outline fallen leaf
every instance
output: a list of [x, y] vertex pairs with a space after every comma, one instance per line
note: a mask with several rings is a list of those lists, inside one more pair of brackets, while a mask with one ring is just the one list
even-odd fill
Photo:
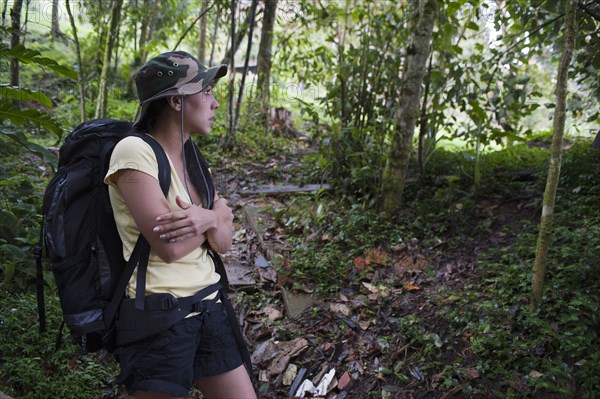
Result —
[[366, 266], [371, 264], [371, 260], [367, 258], [357, 257], [356, 257], [353, 262], [353, 263], [357, 270], [363, 270]]
[[351, 381], [350, 375], [349, 375], [347, 371], [339, 378], [338, 384], [337, 386], [339, 390], [343, 390]]
[[374, 301], [379, 299], [388, 297], [390, 295], [390, 291], [388, 287], [382, 286], [376, 286], [372, 284], [365, 282], [361, 284], [371, 292], [372, 293], [367, 296], [370, 300]]
[[298, 371], [298, 367], [290, 362], [283, 375], [282, 382], [282, 384], [286, 386], [290, 386], [294, 381], [296, 377]]
[[463, 371], [466, 375], [468, 380], [470, 381], [476, 379], [480, 377], [480, 372], [474, 368], [467, 368], [463, 369]]
[[254, 351], [251, 356], [252, 363], [259, 365], [266, 365], [268, 361], [269, 361], [275, 357], [279, 351], [278, 346], [273, 339], [269, 339], [271, 340], [261, 342], [257, 345]]
[[308, 347], [308, 341], [303, 338], [298, 338], [288, 342], [284, 342], [277, 344], [280, 350], [275, 357], [273, 361], [268, 369], [268, 374], [271, 376], [282, 374], [287, 367], [291, 358], [295, 356], [307, 347]]
[[273, 321], [278, 320], [282, 318], [282, 312], [272, 305], [268, 304], [263, 310], [262, 313], [266, 316], [269, 321]]
[[372, 293], [377, 293], [379, 292], [377, 288], [374, 285], [367, 282], [363, 282], [362, 285], [366, 288]]
[[332, 313], [340, 313], [344, 315], [345, 316], [350, 316], [351, 314], [351, 310], [347, 305], [338, 303], [332, 303], [329, 308]]
[[321, 347], [322, 352], [327, 355], [329, 355], [334, 352], [335, 348], [335, 345], [331, 343], [327, 342], [329, 343], [324, 343]]
[[420, 290], [420, 287], [417, 286], [412, 283], [407, 283], [405, 284], [404, 285], [404, 289], [409, 292], [416, 291]]
[[539, 378], [543, 376], [544, 374], [539, 372], [535, 370], [533, 370], [529, 373], [529, 377], [534, 378]]
[[364, 331], [366, 331], [369, 327], [371, 323], [371, 321], [369, 320], [365, 320], [363, 321], [359, 321], [358, 324], [360, 328]]

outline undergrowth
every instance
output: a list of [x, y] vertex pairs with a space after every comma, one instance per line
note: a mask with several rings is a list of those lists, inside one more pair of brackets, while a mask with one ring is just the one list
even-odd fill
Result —
[[111, 381], [116, 374], [115, 362], [105, 353], [82, 355], [80, 349], [68, 340], [66, 330], [62, 346], [57, 351], [55, 343], [60, 322], [60, 309], [57, 299], [52, 296], [46, 297], [48, 332], [39, 333], [35, 294], [27, 293], [17, 293], [1, 288], [0, 293], [0, 391], [15, 398], [41, 399], [54, 398], [68, 399], [103, 398], [115, 397], [117, 389]]
[[[299, 201], [279, 211], [279, 221], [295, 238], [289, 240], [291, 248], [289, 268], [281, 268], [280, 273], [291, 275], [295, 286], [335, 294], [362, 278], [353, 266], [353, 258], [364, 255], [369, 248], [387, 248], [417, 238], [426, 248], [441, 247], [445, 251], [469, 251], [478, 256], [477, 273], [467, 278], [460, 292], [439, 287], [440, 315], [450, 327], [445, 332], [454, 336], [445, 336], [429, 330], [428, 321], [416, 315], [406, 316], [398, 325], [398, 335], [405, 337], [420, 354], [421, 372], [435, 373], [441, 385], [448, 389], [459, 386], [466, 397], [533, 398], [556, 398], [560, 397], [597, 398], [600, 391], [600, 312], [600, 216], [597, 211], [600, 200], [600, 155], [585, 143], [575, 143], [565, 151], [556, 208], [553, 237], [548, 260], [543, 305], [533, 313], [530, 309], [531, 273], [534, 259], [541, 203], [548, 157], [544, 150], [530, 149], [523, 145], [502, 152], [490, 154], [484, 158], [488, 179], [477, 193], [471, 190], [469, 178], [460, 172], [467, 167], [457, 154], [445, 153], [438, 157], [444, 169], [458, 178], [409, 186], [404, 214], [394, 223], [382, 218], [370, 207], [360, 203], [349, 206], [321, 195], [312, 200]], [[523, 196], [523, 205], [534, 217], [519, 221], [520, 231], [516, 232], [508, 225], [517, 223], [496, 216], [499, 207], [490, 206], [488, 198], [496, 199], [499, 204], [510, 202]], [[508, 242], [504, 245], [473, 251], [474, 247], [496, 232], [499, 222], [506, 222], [500, 233]], [[465, 341], [471, 360], [447, 351]], [[407, 373], [398, 372], [403, 368], [392, 365], [388, 371], [401, 382], [407, 379]], [[507, 172], [529, 171], [522, 181]], [[465, 368], [469, 363], [477, 377], [466, 375]]]

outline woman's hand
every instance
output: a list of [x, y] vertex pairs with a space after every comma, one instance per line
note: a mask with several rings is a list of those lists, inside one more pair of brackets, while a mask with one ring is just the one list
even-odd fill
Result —
[[214, 228], [210, 228], [207, 232], [207, 238], [212, 249], [220, 253], [224, 253], [228, 251], [232, 245], [233, 233], [233, 222], [234, 216], [231, 209], [223, 198], [217, 198], [214, 205], [213, 210], [217, 218], [217, 224]]
[[177, 195], [176, 200], [177, 205], [181, 208], [181, 211], [174, 211], [161, 215], [156, 218], [157, 225], [152, 230], [158, 234], [160, 239], [170, 242], [175, 242], [202, 235], [206, 239], [205, 233], [210, 229], [215, 228], [223, 217], [222, 212], [216, 212], [185, 202]]
[[226, 200], [224, 198], [220, 198], [215, 201], [213, 208], [213, 211], [216, 213], [218, 221], [218, 228], [228, 228], [233, 229], [233, 223], [234, 215], [231, 209], [227, 204]]

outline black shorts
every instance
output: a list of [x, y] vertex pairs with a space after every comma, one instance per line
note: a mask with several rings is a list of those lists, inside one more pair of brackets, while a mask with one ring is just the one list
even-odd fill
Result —
[[242, 359], [229, 323], [226, 311], [223, 309], [218, 311], [204, 312], [176, 323], [167, 330], [155, 336], [116, 349], [114, 354], [122, 369], [116, 383], [125, 384], [130, 395], [137, 390], [163, 392], [173, 396], [187, 396], [196, 378], [215, 376], [232, 370], [243, 364]]

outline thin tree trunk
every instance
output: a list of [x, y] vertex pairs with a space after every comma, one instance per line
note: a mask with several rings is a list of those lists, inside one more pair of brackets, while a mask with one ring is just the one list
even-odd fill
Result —
[[3, 8], [2, 13], [2, 27], [4, 27], [6, 22], [6, 13], [8, 6], [8, 0], [4, 0]]
[[564, 46], [562, 58], [559, 66], [555, 94], [556, 105], [553, 123], [553, 136], [550, 150], [551, 154], [545, 190], [543, 198], [543, 207], [536, 249], [536, 254], [532, 274], [532, 291], [530, 305], [533, 311], [538, 307], [542, 300], [546, 266], [552, 231], [556, 195], [562, 160], [562, 148], [565, 125], [568, 71], [575, 45], [575, 17], [577, 6], [577, 0], [568, 0], [566, 4], [566, 12], [564, 26]]
[[[142, 0], [142, 8], [149, 12], [142, 13], [143, 17], [140, 22], [139, 36], [136, 42], [134, 37], [134, 54], [132, 66], [132, 70], [137, 71], [146, 62], [148, 55], [147, 46], [150, 41], [152, 32], [156, 31], [157, 9], [159, 8], [160, 0]], [[131, 95], [134, 91], [134, 79], [129, 79], [127, 83], [127, 93]], [[135, 6], [138, 7], [137, 0]]]
[[[131, 24], [131, 28], [133, 40], [133, 50], [134, 54], [138, 54], [138, 27], [137, 29], [138, 24], [136, 20]], [[134, 4], [133, 5], [135, 10], [139, 9], [139, 5], [138, 0], [134, 0]]]
[[124, 0], [113, 0], [111, 8], [111, 17], [109, 31], [107, 36], [106, 47], [104, 55], [104, 60], [100, 80], [98, 97], [95, 118], [101, 118], [106, 117], [108, 102], [108, 77], [110, 69], [110, 63], [112, 51], [115, 44], [120, 22], [120, 13], [123, 1]]
[[147, 0], [145, 6], [145, 7], [149, 7], [150, 13], [149, 17], [143, 20], [139, 40], [139, 55], [134, 59], [135, 67], [139, 67], [146, 63], [148, 55], [147, 47], [152, 37], [152, 33], [156, 31], [156, 24], [158, 15], [157, 10], [159, 7], [161, 0]]
[[257, 62], [257, 92], [259, 99], [259, 103], [264, 110], [268, 109], [270, 105], [270, 84], [271, 76], [272, 54], [273, 30], [277, 6], [277, 0], [265, 0], [265, 4], [262, 29]]
[[[21, 16], [21, 12], [23, 0], [15, 0], [11, 9], [10, 16], [11, 14], [11, 47], [15, 47], [20, 44], [21, 36], [20, 26]], [[13, 87], [18, 87], [20, 83], [19, 74], [19, 62], [15, 59], [11, 57], [10, 70], [10, 82]]]
[[68, 14], [73, 34], [76, 51], [77, 60], [78, 66], [77, 73], [78, 71], [78, 82], [80, 101], [80, 118], [81, 122], [86, 121], [86, 112], [85, 89], [83, 64], [81, 56], [81, 52], [75, 20], [72, 13], [70, 6], [69, 0], [65, 0], [66, 10]]
[[194, 20], [180, 37], [176, 44], [175, 45], [172, 51], [176, 51], [179, 45], [185, 37], [191, 31], [194, 26], [210, 9], [216, 5], [216, 3], [214, 3], [209, 7]]
[[59, 0], [53, 0], [52, 2], [52, 6], [51, 29], [51, 38], [52, 42], [61, 34], [59, 24]]
[[118, 67], [119, 59], [120, 41], [120, 35], [121, 29], [117, 29], [116, 36], [114, 40], [114, 44], [113, 48], [114, 54], [113, 70], [112, 72], [114, 76], [117, 72]]
[[427, 72], [425, 84], [425, 91], [423, 97], [421, 110], [419, 127], [418, 154], [418, 165], [421, 178], [423, 178], [425, 174], [425, 137], [427, 134], [427, 108], [428, 98], [431, 80], [432, 68], [432, 56], [430, 55], [429, 59], [429, 63]]
[[235, 75], [234, 62], [236, 37], [235, 24], [236, 14], [235, 16], [236, 4], [236, 0], [231, 0], [231, 28], [230, 37], [233, 50], [230, 54], [230, 58], [229, 62], [230, 66], [230, 74], [228, 92], [228, 113], [229, 127], [227, 133], [224, 138], [224, 147], [227, 149], [232, 149], [234, 144], [233, 139], [234, 107], [234, 85]]
[[25, 19], [22, 26], [21, 31], [21, 44], [25, 46], [26, 45], [26, 41], [28, 34], [28, 30], [29, 14], [30, 4], [31, 0], [26, 0], [25, 5]]
[[200, 13], [202, 17], [200, 21], [199, 40], [198, 45], [199, 45], [198, 54], [198, 58], [201, 63], [205, 65], [206, 61], [206, 39], [207, 27], [208, 19], [206, 15], [207, 3], [208, 0], [202, 0], [201, 10]]
[[219, 22], [219, 16], [215, 14], [215, 20], [212, 37], [211, 38], [211, 52], [210, 57], [208, 62], [208, 66], [211, 66], [213, 62], [216, 44], [217, 35]]
[[[248, 34], [250, 17], [251, 12], [251, 8], [248, 9], [243, 23], [239, 27], [235, 34], [236, 35], [235, 44], [233, 48], [233, 55], [236, 54], [244, 38]], [[227, 64], [231, 58], [232, 47], [228, 48], [224, 57], [221, 64]]]
[[347, 118], [348, 113], [347, 110], [347, 84], [345, 56], [345, 50], [346, 36], [348, 31], [349, 17], [349, 11], [351, 0], [346, 0], [343, 23], [339, 22], [338, 24], [337, 35], [339, 39], [339, 43], [337, 47], [338, 57], [338, 73], [337, 77], [340, 82], [340, 97], [338, 101], [340, 106], [339, 116], [341, 125], [346, 126], [348, 125]]
[[240, 85], [238, 98], [233, 129], [234, 133], [237, 129], [242, 101], [243, 92], [245, 84], [246, 76], [248, 71], [250, 54], [252, 46], [252, 41], [255, 22], [255, 17], [258, 0], [253, 0], [251, 5], [250, 24], [248, 38], [248, 42], [245, 60], [241, 83]]
[[382, 188], [382, 207], [384, 212], [391, 217], [395, 216], [399, 210], [408, 172], [409, 162], [412, 150], [412, 143], [419, 107], [420, 92], [425, 70], [425, 66], [430, 52], [432, 32], [436, 13], [436, 0], [413, 0], [410, 5], [413, 12], [412, 35], [406, 57], [402, 83], [399, 96], [399, 103], [395, 118], [395, 128], [392, 138], [391, 145], [383, 175]]

